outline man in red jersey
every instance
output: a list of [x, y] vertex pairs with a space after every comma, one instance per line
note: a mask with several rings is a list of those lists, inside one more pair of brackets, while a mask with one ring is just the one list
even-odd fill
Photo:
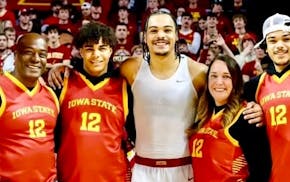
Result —
[[57, 151], [57, 164], [58, 180], [62, 182], [89, 182], [93, 181], [104, 182], [126, 182], [128, 164], [125, 152], [122, 147], [122, 143], [126, 135], [125, 128], [126, 119], [128, 114], [128, 98], [126, 81], [112, 70], [110, 58], [113, 52], [113, 48], [116, 43], [116, 38], [113, 30], [107, 26], [97, 23], [88, 23], [81, 28], [79, 33], [75, 38], [75, 45], [79, 49], [83, 65], [76, 71], [72, 71], [69, 76], [65, 79], [60, 95], [60, 121], [57, 127], [57, 136], [56, 138], [59, 143]]
[[265, 20], [263, 24], [263, 39], [254, 47], [262, 46], [262, 47], [266, 46], [266, 50], [272, 61], [274, 69], [269, 69], [258, 77], [247, 82], [245, 86], [245, 94], [248, 100], [256, 100], [261, 105], [265, 115], [266, 125], [268, 135], [271, 149], [272, 161], [271, 182], [288, 182], [290, 178], [290, 174], [288, 171], [290, 160], [290, 123], [288, 123], [290, 116], [290, 93], [289, 89], [290, 79], [290, 18], [289, 16], [276, 13]]
[[56, 175], [54, 147], [54, 130], [59, 110], [59, 104], [56, 96], [52, 90], [38, 81], [46, 66], [47, 56], [47, 51], [48, 47], [45, 38], [36, 33], [27, 33], [20, 37], [16, 46], [15, 57], [15, 67], [14, 71], [10, 73], [6, 72], [0, 76], [0, 128], [0, 181], [6, 181], [21, 182], [25, 181], [52, 182], [56, 180]]

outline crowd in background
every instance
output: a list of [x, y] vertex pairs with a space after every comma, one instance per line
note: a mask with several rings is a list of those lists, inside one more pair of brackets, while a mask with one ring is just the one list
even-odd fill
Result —
[[[82, 3], [80, 7], [75, 6], [67, 0], [55, 0], [51, 1], [49, 12], [44, 12], [35, 8], [25, 8], [15, 11], [7, 9], [8, 2], [4, 0], [0, 2], [0, 65], [2, 69], [9, 71], [13, 69], [13, 53], [14, 45], [18, 37], [26, 32], [35, 32], [44, 34], [47, 38], [49, 43], [48, 65], [48, 69], [54, 64], [64, 61], [67, 61], [74, 57], [80, 57], [78, 51], [74, 45], [73, 39], [81, 26], [92, 21], [100, 22], [110, 26], [114, 29], [117, 40], [117, 45], [114, 50], [113, 59], [116, 66], [126, 58], [131, 55], [138, 56], [142, 56], [143, 52], [142, 47], [142, 38], [145, 20], [153, 12], [159, 10], [167, 11], [173, 14], [176, 18], [176, 22], [179, 27], [179, 40], [177, 44], [178, 51], [187, 55], [197, 61], [208, 65], [212, 61], [214, 57], [220, 53], [224, 53], [233, 57], [237, 60], [243, 72], [245, 82], [251, 77], [259, 74], [268, 63], [268, 59], [263, 48], [258, 48], [254, 49], [253, 47], [261, 35], [256, 25], [259, 19], [263, 17], [263, 13], [253, 15], [253, 10], [256, 6], [253, 2], [245, 0], [156, 0], [139, 1], [133, 0], [112, 0], [108, 1], [94, 0]], [[258, 12], [258, 8], [254, 10]]]
[[[270, 178], [279, 182], [290, 178], [285, 170], [289, 160], [287, 123], [288, 113], [289, 94], [287, 86], [290, 82], [289, 73], [290, 17], [278, 13], [266, 19], [262, 29], [263, 39], [259, 42], [261, 34], [255, 30], [253, 22], [262, 17], [257, 13], [255, 19], [248, 0], [149, 0], [145, 1], [119, 0], [83, 2], [79, 8], [66, 1], [57, 0], [51, 1], [51, 14], [46, 14], [36, 9], [20, 9], [15, 12], [7, 9], [7, 0], [0, 0], [0, 50], [1, 82], [0, 107], [3, 132], [0, 137], [4, 155], [1, 155], [0, 180], [43, 178], [53, 181], [58, 176], [59, 181], [93, 181], [97, 179], [112, 181], [194, 181], [209, 181], [215, 179], [230, 179], [236, 181], [266, 181]], [[58, 83], [57, 90], [51, 83], [54, 93], [39, 77]], [[124, 155], [127, 151], [127, 158], [132, 151], [133, 161], [128, 162]], [[74, 64], [74, 70], [67, 72], [67, 64]], [[37, 166], [39, 161], [44, 161], [42, 166]]]

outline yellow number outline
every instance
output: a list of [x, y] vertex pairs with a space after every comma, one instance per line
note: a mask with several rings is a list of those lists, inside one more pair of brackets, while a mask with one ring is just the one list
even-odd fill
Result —
[[46, 133], [44, 129], [45, 127], [45, 121], [42, 119], [38, 119], [36, 120], [30, 120], [29, 123], [29, 137], [33, 138], [37, 138], [46, 137], [47, 134]]
[[82, 118], [81, 127], [80, 125], [80, 130], [85, 131], [101, 132], [100, 131], [101, 115], [98, 113], [93, 113], [83, 112], [81, 116]]
[[196, 139], [193, 141], [192, 150], [192, 157], [202, 158], [203, 154], [202, 153], [202, 146], [203, 148], [204, 139]]
[[271, 120], [271, 126], [275, 126], [283, 124], [287, 124], [287, 116], [286, 118], [287, 109], [286, 105], [282, 104], [284, 105], [279, 105], [270, 107], [269, 112], [270, 112]]

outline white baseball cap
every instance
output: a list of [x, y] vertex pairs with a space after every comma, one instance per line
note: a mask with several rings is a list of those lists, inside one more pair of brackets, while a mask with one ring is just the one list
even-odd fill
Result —
[[267, 35], [270, 33], [281, 30], [284, 31], [290, 31], [290, 18], [289, 16], [277, 13], [269, 17], [264, 21], [262, 30], [263, 32], [263, 39], [257, 43], [254, 47], [256, 48], [260, 46], [265, 40]]
[[91, 8], [91, 4], [88, 2], [84, 2], [81, 6], [82, 11], [84, 9], [90, 9]]

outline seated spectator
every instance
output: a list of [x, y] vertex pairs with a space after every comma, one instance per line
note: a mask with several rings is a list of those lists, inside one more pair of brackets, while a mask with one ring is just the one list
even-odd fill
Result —
[[185, 11], [185, 8], [181, 6], [177, 8], [176, 11], [176, 16], [175, 14], [176, 18], [176, 22], [179, 28], [181, 27], [181, 21], [182, 15]]
[[59, 63], [63, 63], [70, 64], [71, 54], [72, 49], [70, 45], [69, 46], [67, 45], [61, 44], [60, 37], [60, 31], [57, 25], [51, 25], [49, 26], [48, 26], [45, 32], [46, 34], [48, 45], [47, 57], [46, 72], [42, 75], [45, 81], [47, 81], [47, 72], [55, 65]]
[[234, 54], [232, 52], [226, 44], [225, 41], [221, 35], [219, 34], [217, 38], [216, 39], [211, 41], [206, 45], [205, 44], [202, 50], [201, 49], [200, 55], [198, 61], [199, 62], [203, 63], [208, 64], [212, 61], [212, 59], [208, 60], [208, 55], [211, 55], [211, 53], [208, 53], [209, 50], [212, 51], [212, 52], [214, 56], [213, 56], [209, 58], [213, 58], [216, 56], [220, 54], [224, 54], [229, 56], [233, 58], [234, 58]]
[[257, 37], [255, 33], [247, 31], [247, 19], [245, 15], [239, 13], [234, 15], [233, 14], [232, 21], [234, 28], [234, 32], [230, 33], [226, 38], [226, 42], [229, 47], [235, 55], [239, 54], [241, 50], [240, 44], [241, 46], [241, 41], [246, 33], [250, 34], [252, 37], [256, 39]]
[[3, 32], [5, 28], [10, 27], [14, 28], [14, 27], [11, 21], [9, 20], [4, 20], [0, 21], [0, 32]]
[[245, 34], [241, 42], [241, 53], [236, 55], [235, 54], [235, 58], [239, 65], [241, 69], [242, 69], [244, 65], [248, 62], [252, 61], [256, 59], [256, 54], [254, 48], [255, 42], [256, 44], [256, 39], [252, 36], [249, 34]]
[[[188, 2], [188, 6], [186, 8], [186, 12], [188, 12], [192, 15], [193, 19], [193, 25], [195, 29], [198, 25], [198, 21], [200, 18], [201, 17], [206, 15], [206, 9], [204, 7], [200, 6], [200, 0], [189, 0]], [[201, 0], [204, 1], [206, 0]]]
[[204, 32], [205, 32], [207, 28], [207, 23], [206, 25], [207, 20], [207, 16], [201, 16], [198, 21], [198, 25], [196, 30], [200, 33], [201, 37], [202, 41], [203, 40]]
[[16, 19], [15, 15], [12, 11], [7, 9], [7, 0], [1, 0], [0, 3], [0, 21], [6, 20], [10, 20], [15, 28], [16, 25]]
[[63, 32], [70, 32], [73, 36], [76, 35], [77, 31], [78, 31], [79, 27], [78, 27], [74, 24], [72, 22], [70, 18], [70, 6], [66, 5], [62, 5], [59, 10], [58, 17], [59, 19], [57, 25], [58, 26], [60, 31]]
[[12, 27], [8, 27], [4, 29], [4, 32], [8, 39], [8, 48], [12, 50], [13, 51], [15, 50], [16, 36], [16, 30]]
[[187, 43], [185, 39], [179, 39], [177, 43], [177, 45], [179, 53], [184, 54], [196, 61], [197, 59], [195, 55], [194, 55], [189, 51]]
[[134, 45], [131, 50], [131, 54], [132, 56], [136, 56], [139, 57], [137, 56], [143, 57], [143, 52], [144, 54], [143, 48], [141, 44], [137, 44], [139, 45]]
[[6, 71], [10, 72], [14, 70], [14, 53], [8, 47], [8, 39], [4, 33], [0, 33], [0, 74], [1, 74], [5, 71]]
[[107, 20], [105, 15], [104, 15], [102, 6], [100, 1], [94, 0], [93, 0], [91, 4], [91, 13], [92, 21], [99, 22], [106, 24], [107, 24]]
[[39, 12], [35, 9], [34, 8], [30, 8], [28, 9], [29, 17], [29, 18], [32, 23], [31, 33], [32, 32], [33, 32], [41, 34], [42, 21], [39, 16]]
[[230, 19], [224, 12], [224, 7], [223, 9], [224, 3], [223, 5], [223, 0], [213, 0], [211, 4], [211, 12], [216, 14], [217, 16], [218, 23], [217, 26], [219, 32], [223, 32], [223, 35], [227, 35], [231, 33], [233, 31], [232, 24]]
[[52, 11], [50, 15], [48, 17], [44, 18], [43, 22], [42, 23], [44, 27], [43, 29], [45, 30], [45, 26], [46, 27], [49, 25], [58, 24], [59, 19], [58, 18], [59, 9], [60, 9], [63, 4], [61, 0], [52, 0], [50, 6], [51, 11]]
[[127, 52], [128, 55], [130, 55], [130, 52], [134, 44], [130, 38], [129, 39], [129, 34], [127, 24], [123, 23], [118, 23], [115, 28], [115, 33], [117, 41], [117, 43], [114, 49], [114, 52], [119, 52], [117, 51], [123, 50], [120, 52]]
[[[268, 67], [269, 66], [264, 64], [268, 64], [268, 63], [264, 61], [267, 60], [267, 55], [265, 51], [265, 50], [260, 47], [256, 47], [258, 48], [254, 48], [255, 54], [256, 56], [254, 60], [245, 63], [242, 69], [243, 78], [244, 82], [249, 81], [251, 78], [261, 74], [262, 72], [268, 68]], [[264, 65], [263, 66], [262, 65], [262, 60]], [[263, 67], [264, 66], [264, 69]]]
[[33, 26], [33, 22], [30, 20], [29, 13], [28, 9], [24, 8], [20, 10], [19, 9], [18, 16], [18, 22], [15, 28], [17, 37], [25, 33], [31, 32]]
[[178, 34], [179, 39], [183, 39], [186, 40], [189, 52], [191, 53], [194, 60], [197, 60], [200, 49], [201, 41], [201, 34], [200, 36], [199, 32], [195, 31], [192, 26], [193, 22], [193, 19], [191, 14], [187, 12], [186, 12], [182, 14], [181, 23], [182, 23], [180, 28]]
[[91, 4], [88, 2], [84, 2], [81, 6], [81, 15], [82, 13], [81, 21], [86, 20], [91, 20]]
[[119, 23], [123, 23], [127, 25], [128, 33], [129, 33], [128, 38], [129, 40], [130, 38], [130, 42], [132, 42], [135, 44], [139, 44], [139, 36], [137, 28], [137, 22], [136, 17], [132, 14], [130, 12], [128, 8], [124, 6], [120, 7], [119, 8], [117, 14], [117, 15], [114, 19], [110, 21], [109, 25], [113, 28]]

